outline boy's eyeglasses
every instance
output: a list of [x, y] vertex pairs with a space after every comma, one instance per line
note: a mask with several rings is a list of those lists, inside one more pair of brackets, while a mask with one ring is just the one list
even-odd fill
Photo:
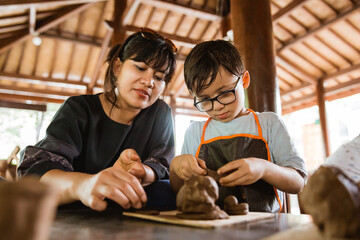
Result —
[[224, 105], [226, 105], [232, 103], [236, 100], [236, 96], [235, 92], [239, 83], [240, 79], [242, 79], [242, 76], [241, 76], [237, 79], [235, 88], [234, 89], [223, 92], [215, 97], [214, 98], [201, 100], [197, 102], [196, 101], [196, 96], [194, 99], [194, 105], [199, 111], [204, 112], [209, 111], [213, 109], [214, 102], [215, 100]]
[[177, 49], [174, 43], [169, 39], [163, 36], [157, 32], [151, 29], [147, 28], [141, 28], [140, 32], [141, 32], [142, 37], [149, 40], [155, 40], [159, 39], [161, 40], [169, 47], [173, 54], [176, 54], [177, 50]]

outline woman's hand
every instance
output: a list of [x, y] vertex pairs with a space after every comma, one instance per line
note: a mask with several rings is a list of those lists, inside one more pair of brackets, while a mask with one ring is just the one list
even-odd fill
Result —
[[122, 169], [111, 167], [93, 175], [81, 174], [74, 182], [73, 194], [75, 194], [74, 198], [79, 200], [84, 204], [97, 211], [102, 211], [106, 209], [107, 205], [106, 198], [115, 201], [125, 209], [132, 207], [139, 209], [146, 203], [147, 199], [146, 194], [138, 179], [133, 175]]
[[123, 170], [128, 172], [138, 178], [141, 184], [144, 186], [148, 185], [156, 180], [156, 176], [155, 173], [152, 168], [146, 165], [142, 164], [140, 157], [134, 149], [125, 149], [120, 155], [118, 159], [113, 166], [113, 167], [122, 169]]
[[146, 173], [146, 171], [137, 152], [133, 149], [125, 149], [120, 155], [118, 159], [113, 166], [116, 168], [119, 168], [130, 173], [136, 177], [141, 181], [145, 177]]
[[245, 158], [236, 160], [230, 162], [218, 169], [217, 173], [220, 175], [227, 175], [219, 180], [220, 184], [227, 187], [241, 185], [248, 185], [253, 183], [257, 181], [263, 177], [268, 162], [262, 159], [256, 158]]
[[205, 161], [199, 158], [197, 158], [190, 154], [183, 154], [185, 155], [180, 155], [174, 158], [171, 163], [170, 167], [170, 171], [173, 171], [179, 178], [183, 180], [187, 180], [191, 178], [194, 175], [206, 175], [207, 172], [206, 169]]

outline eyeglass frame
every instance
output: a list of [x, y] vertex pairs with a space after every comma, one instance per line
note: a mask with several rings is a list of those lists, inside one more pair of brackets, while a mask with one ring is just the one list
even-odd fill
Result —
[[[225, 91], [214, 97], [209, 99], [206, 99], [196, 102], [196, 97], [194, 97], [194, 103], [193, 105], [201, 112], [205, 112], [213, 110], [214, 106], [214, 102], [215, 100], [221, 104], [223, 105], [227, 105], [232, 103], [236, 101], [237, 97], [236, 96], [236, 92], [235, 92], [239, 84], [240, 80], [244, 79], [243, 78], [243, 74], [240, 75], [242, 76], [239, 76], [236, 82], [236, 84], [234, 88], [230, 90]], [[222, 103], [218, 98], [223, 95], [229, 93], [233, 93], [234, 97], [235, 97], [234, 100], [228, 103]], [[198, 106], [196, 106], [200, 103], [205, 102], [207, 101], [210, 101], [211, 103], [211, 108], [208, 110], [200, 110]]]
[[[161, 40], [169, 47], [173, 54], [176, 54], [177, 52], [177, 48], [175, 44], [168, 38], [163, 36], [159, 33], [149, 28], [143, 27], [140, 30], [141, 36], [146, 39], [150, 40], [154, 40], [159, 39]], [[145, 34], [150, 34], [151, 36], [155, 36], [155, 38], [150, 38]]]

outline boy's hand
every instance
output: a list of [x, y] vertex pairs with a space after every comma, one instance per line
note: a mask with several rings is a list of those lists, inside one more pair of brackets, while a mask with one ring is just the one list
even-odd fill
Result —
[[190, 154], [183, 154], [185, 155], [180, 155], [174, 158], [171, 163], [170, 167], [171, 171], [174, 171], [178, 177], [184, 180], [188, 180], [189, 179], [194, 175], [206, 175], [207, 171], [206, 170], [206, 166], [205, 161]]
[[258, 158], [246, 158], [242, 159], [235, 160], [225, 165], [218, 169], [217, 174], [221, 175], [229, 173], [227, 176], [220, 178], [219, 182], [223, 186], [228, 186], [226, 187], [241, 185], [248, 185], [253, 183], [257, 181], [263, 177], [265, 171], [266, 165], [268, 162]]
[[113, 166], [116, 168], [120, 168], [128, 172], [136, 177], [141, 181], [145, 176], [146, 175], [146, 171], [137, 152], [133, 149], [125, 149], [120, 155], [120, 156]]

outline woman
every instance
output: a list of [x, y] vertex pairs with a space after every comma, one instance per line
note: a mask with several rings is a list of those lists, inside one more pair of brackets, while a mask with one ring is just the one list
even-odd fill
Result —
[[[19, 176], [36, 175], [40, 177], [40, 181], [48, 183], [59, 189], [59, 203], [63, 204], [79, 200], [87, 206], [95, 210], [101, 211], [107, 208], [107, 199], [114, 201], [126, 209], [133, 207], [138, 209], [143, 207], [151, 194], [146, 194], [144, 186], [169, 177], [169, 164], [174, 155], [174, 135], [170, 107], [164, 102], [158, 98], [170, 81], [174, 72], [176, 47], [171, 41], [149, 29], [144, 29], [128, 37], [122, 45], [118, 44], [111, 49], [107, 58], [109, 65], [105, 77], [104, 92], [99, 94], [70, 97], [60, 108], [46, 131], [46, 137], [34, 146], [28, 146], [21, 154], [21, 164], [18, 169]], [[157, 188], [152, 184], [149, 189]]]

